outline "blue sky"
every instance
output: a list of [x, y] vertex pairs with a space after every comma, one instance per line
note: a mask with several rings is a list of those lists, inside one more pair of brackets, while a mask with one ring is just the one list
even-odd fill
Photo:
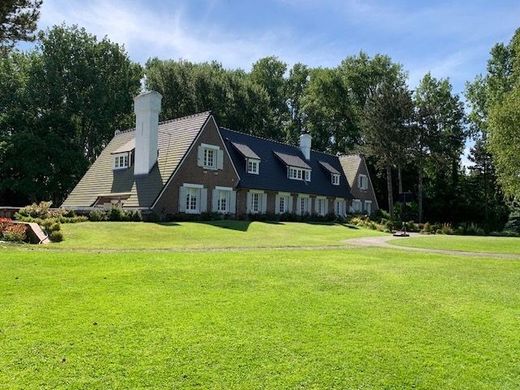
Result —
[[40, 24], [41, 29], [59, 23], [76, 24], [99, 36], [108, 35], [111, 40], [124, 44], [131, 58], [142, 63], [152, 56], [197, 61], [219, 60], [226, 67], [247, 69], [259, 58], [274, 54], [291, 65], [299, 61], [311, 66], [335, 66], [344, 58], [362, 50], [370, 54], [382, 53], [401, 63], [409, 73], [409, 84], [413, 88], [424, 74], [430, 70], [435, 77], [449, 77], [457, 93], [464, 92], [464, 83], [484, 71], [490, 48], [497, 42], [508, 42], [520, 23], [520, 1], [480, 0], [442, 1], [401, 0], [397, 1], [367, 0], [321, 0], [267, 0], [263, 1], [201, 0], [44, 0]]

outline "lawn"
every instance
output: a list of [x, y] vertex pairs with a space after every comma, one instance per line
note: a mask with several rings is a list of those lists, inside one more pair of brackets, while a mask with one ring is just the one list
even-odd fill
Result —
[[520, 254], [520, 238], [506, 237], [485, 237], [463, 236], [433, 235], [402, 239], [391, 240], [390, 243], [398, 246], [422, 248], [465, 251], [472, 252], [498, 253], [509, 254]]
[[[511, 389], [520, 384], [520, 261], [417, 253], [399, 249], [330, 247], [349, 237], [370, 233], [337, 225], [271, 224], [253, 223], [240, 230], [201, 224], [159, 225], [155, 224], [87, 223], [66, 226], [66, 242], [45, 248], [25, 245], [0, 248], [0, 388], [62, 388], [66, 389], [147, 388], [326, 388]], [[310, 250], [280, 249], [174, 252], [150, 250], [156, 248], [209, 245], [241, 247], [254, 240], [259, 247], [311, 242], [325, 246]], [[147, 238], [149, 249], [126, 251], [104, 251], [105, 247], [140, 247]]]
[[379, 232], [338, 224], [291, 223], [287, 222], [274, 223], [239, 221], [213, 221], [215, 222], [197, 223], [189, 222], [158, 224], [151, 223], [99, 222], [91, 222], [62, 225], [65, 241], [58, 244], [51, 244], [53, 248], [81, 249], [92, 248], [115, 249], [191, 249], [261, 247], [287, 247], [343, 245], [344, 240], [363, 236], [384, 234]]

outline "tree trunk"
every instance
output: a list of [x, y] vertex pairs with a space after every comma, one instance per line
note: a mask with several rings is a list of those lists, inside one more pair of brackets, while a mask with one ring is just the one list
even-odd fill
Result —
[[420, 166], [418, 172], [418, 217], [419, 223], [422, 223], [423, 215], [423, 170], [422, 166]]
[[387, 183], [388, 201], [388, 205], [390, 216], [393, 221], [394, 218], [394, 214], [393, 195], [392, 174], [392, 169], [390, 165], [386, 166]]
[[403, 193], [402, 176], [402, 171], [400, 163], [397, 167], [398, 171], [398, 184], [399, 194], [401, 194]]

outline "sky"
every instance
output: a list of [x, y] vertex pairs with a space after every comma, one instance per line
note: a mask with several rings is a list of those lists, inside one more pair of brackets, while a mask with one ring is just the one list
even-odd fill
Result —
[[106, 35], [113, 41], [123, 44], [132, 59], [144, 64], [148, 58], [183, 59], [198, 62], [216, 60], [228, 68], [240, 68], [248, 70], [255, 61], [266, 56], [275, 55], [290, 65], [301, 62], [313, 67], [330, 67], [339, 64], [345, 57], [364, 51], [371, 55], [379, 53], [389, 55], [393, 61], [401, 63], [409, 75], [409, 86], [414, 88], [427, 71], [437, 78], [450, 78], [455, 92], [463, 94], [465, 82], [484, 72], [490, 49], [496, 42], [509, 42], [516, 28], [520, 27], [520, 0], [480, 0], [398, 0], [394, 1], [372, 0], [266, 0], [262, 1], [196, 0], [44, 0], [39, 27], [43, 28], [62, 23], [79, 25], [100, 38]]

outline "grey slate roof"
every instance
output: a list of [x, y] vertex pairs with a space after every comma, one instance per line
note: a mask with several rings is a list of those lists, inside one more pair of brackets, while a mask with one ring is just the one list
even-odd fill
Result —
[[67, 208], [78, 208], [91, 206], [99, 195], [128, 192], [132, 194], [125, 203], [125, 207], [150, 207], [155, 200], [167, 181], [171, 176], [206, 122], [210, 116], [210, 111], [159, 123], [158, 146], [159, 152], [158, 161], [151, 170], [149, 174], [134, 177], [133, 165], [127, 169], [113, 170], [113, 152], [127, 148], [135, 138], [135, 128], [116, 134], [74, 189], [69, 195], [62, 206]]
[[237, 143], [232, 143], [233, 146], [246, 158], [256, 159], [260, 159], [258, 155], [246, 145]]
[[329, 163], [322, 161], [318, 162], [329, 172], [335, 174], [340, 174], [340, 172], [329, 164]]
[[302, 158], [296, 155], [292, 154], [287, 154], [278, 152], [274, 152], [275, 155], [287, 166], [301, 168], [307, 169], [311, 169], [311, 168], [306, 162], [302, 160]]
[[362, 162], [362, 157], [357, 154], [352, 155], [343, 155], [339, 157], [341, 165], [345, 173], [350, 187], [352, 187], [359, 169], [360, 165]]
[[[244, 188], [285, 192], [302, 193], [347, 198], [352, 198], [349, 187], [337, 156], [311, 150], [310, 160], [306, 160], [298, 147], [266, 139], [253, 136], [228, 129], [220, 128], [220, 132], [240, 177], [239, 188]], [[293, 180], [288, 178], [286, 165], [275, 154], [290, 156], [304, 161], [312, 170], [310, 183], [302, 180]], [[245, 158], [231, 144], [236, 143], [247, 145], [261, 158], [259, 174], [247, 174]], [[335, 169], [340, 173], [340, 186], [332, 185], [330, 172], [324, 169], [320, 162], [325, 162]]]

